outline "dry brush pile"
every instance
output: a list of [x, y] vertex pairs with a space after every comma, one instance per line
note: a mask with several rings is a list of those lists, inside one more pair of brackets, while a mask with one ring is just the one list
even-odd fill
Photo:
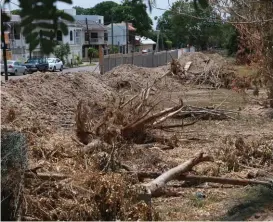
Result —
[[174, 75], [177, 75], [187, 83], [190, 84], [206, 84], [216, 88], [220, 88], [221, 87], [230, 89], [231, 87], [232, 81], [235, 77], [235, 73], [232, 67], [223, 57], [218, 54], [206, 54], [199, 52], [193, 53], [184, 53], [179, 60], [173, 60], [171, 63], [171, 70]]
[[[238, 184], [259, 183], [255, 181], [247, 181], [229, 180], [221, 178], [203, 177], [188, 174], [196, 165], [203, 162], [213, 162], [213, 157], [202, 152], [180, 165], [166, 161], [159, 155], [153, 153], [150, 148], [157, 147], [158, 152], [168, 149], [172, 149], [178, 146], [178, 140], [174, 134], [170, 137], [159, 135], [158, 132], [171, 130], [192, 125], [203, 119], [233, 119], [232, 113], [226, 110], [189, 106], [183, 102], [182, 94], [175, 94], [175, 99], [170, 89], [183, 85], [174, 79], [168, 70], [139, 68], [139, 74], [135, 66], [119, 67], [102, 77], [95, 77], [88, 74], [63, 75], [51, 74], [41, 74], [17, 81], [11, 81], [2, 87], [2, 129], [11, 129], [19, 131], [25, 134], [28, 140], [28, 169], [25, 173], [25, 184], [22, 199], [22, 211], [20, 215], [22, 220], [154, 220], [158, 219], [151, 203], [151, 197], [164, 194], [165, 186], [170, 180], [196, 181]], [[269, 182], [259, 181], [263, 185], [270, 186]]]

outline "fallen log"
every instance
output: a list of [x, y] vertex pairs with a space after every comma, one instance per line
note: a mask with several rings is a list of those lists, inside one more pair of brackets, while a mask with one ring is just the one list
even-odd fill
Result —
[[208, 182], [224, 184], [237, 185], [244, 185], [242, 186], [251, 185], [263, 185], [268, 187], [273, 188], [273, 182], [263, 181], [258, 180], [240, 179], [225, 178], [215, 177], [202, 176], [190, 175], [181, 175], [180, 177], [179, 175], [179, 180], [190, 181], [197, 181], [201, 183]]
[[25, 175], [26, 178], [34, 178], [46, 180], [61, 180], [69, 178], [69, 176], [64, 174], [54, 173], [56, 172], [40, 173], [34, 173], [26, 172]]
[[173, 168], [159, 176], [148, 184], [144, 184], [149, 194], [151, 195], [158, 190], [162, 188], [165, 184], [171, 180], [175, 179], [180, 175], [191, 170], [194, 166], [202, 162], [209, 161], [213, 161], [213, 159], [211, 156], [205, 155], [201, 152], [196, 155], [197, 156], [193, 158], [178, 166]]
[[[227, 178], [215, 177], [204, 176], [194, 175], [179, 175], [173, 180], [184, 181], [192, 181], [200, 183], [210, 182], [213, 183], [225, 184], [234, 185], [239, 185], [243, 186], [250, 185], [262, 185], [273, 188], [273, 182], [267, 181], [256, 180], [244, 179]], [[140, 181], [146, 178], [156, 178], [163, 174], [156, 172], [135, 172], [133, 173], [137, 174], [138, 178]]]

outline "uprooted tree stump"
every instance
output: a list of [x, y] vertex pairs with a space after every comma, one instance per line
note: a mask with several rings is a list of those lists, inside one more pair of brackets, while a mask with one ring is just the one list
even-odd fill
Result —
[[94, 117], [92, 106], [95, 106], [88, 101], [80, 101], [77, 107], [76, 120], [76, 132], [78, 139], [84, 144], [90, 144], [94, 139], [98, 139], [106, 143], [111, 145], [115, 142], [118, 142], [123, 140], [132, 141], [138, 143], [145, 143], [147, 138], [150, 134], [150, 130], [155, 129], [160, 129], [167, 126], [162, 125], [165, 121], [181, 111], [184, 105], [182, 100], [180, 100], [180, 104], [173, 107], [158, 111], [158, 106], [161, 101], [153, 101], [149, 96], [152, 87], [148, 87], [139, 94], [134, 96], [127, 101], [123, 98], [119, 100], [115, 98], [109, 101], [101, 116]]

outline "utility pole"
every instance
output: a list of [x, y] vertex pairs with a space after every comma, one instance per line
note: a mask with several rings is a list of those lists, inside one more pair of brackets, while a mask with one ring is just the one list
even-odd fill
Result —
[[[8, 77], [7, 64], [6, 49], [7, 45], [6, 47], [5, 36], [4, 32], [5, 30], [5, 29], [3, 21], [3, 19], [1, 19], [1, 34], [2, 44], [1, 44], [3, 52], [3, 57], [4, 67], [5, 77], [5, 81], [8, 81]], [[3, 13], [2, 8], [1, 10], [1, 16]]]
[[111, 13], [111, 39], [112, 53], [114, 53], [114, 38], [113, 23], [113, 10]]
[[159, 40], [160, 30], [157, 30], [157, 37], [156, 50], [154, 51], [158, 52], [159, 46]]
[[128, 49], [129, 35], [128, 22], [126, 19], [126, 54], [128, 54]]
[[89, 32], [88, 25], [88, 21], [86, 17], [86, 25], [87, 31], [88, 41], [89, 47], [91, 45], [90, 40]]
[[[90, 48], [91, 43], [90, 42], [90, 38], [88, 26], [88, 21], [86, 17], [86, 26], [87, 30], [88, 44]], [[91, 55], [89, 55], [88, 50], [87, 48], [87, 56], [88, 56], [90, 60], [90, 65], [91, 63]]]

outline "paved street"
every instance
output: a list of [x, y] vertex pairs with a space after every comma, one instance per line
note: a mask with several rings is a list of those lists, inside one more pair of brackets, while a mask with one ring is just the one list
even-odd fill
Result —
[[[94, 72], [99, 72], [99, 68], [98, 63], [94, 63], [96, 64], [93, 66], [89, 66], [73, 68], [68, 68], [63, 70], [62, 73], [81, 72], [79, 71], [87, 72], [85, 71], [91, 72], [96, 71]], [[25, 78], [30, 75], [33, 75], [31, 74], [27, 74], [29, 75], [13, 76], [9, 76], [9, 79], [16, 79]], [[4, 81], [5, 79], [5, 77], [3, 76], [1, 76], [1, 81]], [[60, 71], [55, 72], [58, 73], [60, 73]]]

